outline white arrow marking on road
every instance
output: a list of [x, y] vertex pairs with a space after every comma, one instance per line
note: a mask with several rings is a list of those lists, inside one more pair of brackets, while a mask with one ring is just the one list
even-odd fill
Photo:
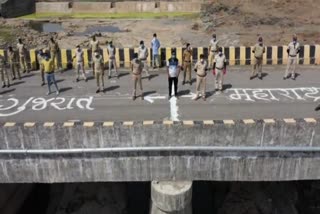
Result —
[[152, 103], [154, 103], [154, 100], [157, 99], [164, 99], [167, 97], [163, 96], [146, 96], [144, 99], [149, 102]]
[[183, 95], [180, 97], [187, 98], [192, 98], [196, 97], [196, 94], [191, 92], [187, 95]]

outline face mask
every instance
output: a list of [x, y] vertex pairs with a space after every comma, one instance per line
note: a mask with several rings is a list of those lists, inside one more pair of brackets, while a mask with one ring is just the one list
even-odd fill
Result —
[[202, 64], [204, 61], [204, 59], [199, 60], [201, 61]]
[[213, 37], [213, 41], [216, 41], [216, 39], [217, 38]]
[[262, 46], [263, 44], [263, 42], [259, 42], [259, 45]]
[[219, 52], [219, 56], [222, 56], [222, 52]]
[[98, 57], [100, 55], [97, 53], [95, 53], [95, 56]]
[[176, 58], [176, 55], [172, 55], [172, 58]]

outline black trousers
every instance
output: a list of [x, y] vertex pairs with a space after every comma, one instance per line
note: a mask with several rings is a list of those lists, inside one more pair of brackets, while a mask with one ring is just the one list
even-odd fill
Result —
[[170, 77], [168, 78], [169, 86], [169, 96], [171, 96], [172, 92], [172, 84], [174, 84], [174, 95], [177, 96], [178, 84], [178, 77]]

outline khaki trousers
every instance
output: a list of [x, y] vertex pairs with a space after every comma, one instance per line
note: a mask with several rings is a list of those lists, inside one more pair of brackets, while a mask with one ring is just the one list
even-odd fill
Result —
[[8, 86], [10, 83], [9, 76], [7, 71], [4, 65], [0, 67], [1, 79], [3, 85], [7, 84]]
[[[199, 97], [200, 96], [200, 92], [202, 96], [202, 97], [206, 97], [206, 76], [202, 77], [198, 75], [197, 74], [196, 83], [196, 97]], [[200, 91], [200, 90], [201, 86], [202, 87], [201, 93]]]
[[12, 77], [15, 78], [17, 77], [16, 74], [17, 73], [19, 79], [20, 78], [21, 78], [20, 70], [19, 69], [19, 65], [18, 67], [17, 63], [13, 62], [10, 62], [9, 65], [10, 65], [10, 69]]
[[261, 77], [262, 77], [262, 62], [263, 62], [262, 58], [256, 58], [254, 57], [252, 70], [251, 77], [255, 76], [256, 74], [257, 69], [258, 71], [258, 76]]
[[143, 95], [143, 91], [142, 82], [141, 74], [136, 75], [134, 74], [132, 75], [133, 83], [133, 94], [134, 98], [136, 96], [137, 86], [138, 84], [140, 89], [141, 93], [141, 97]]
[[149, 71], [148, 64], [147, 60], [141, 60], [141, 62], [143, 65], [143, 70], [145, 70], [147, 76], [149, 77], [150, 76]]
[[40, 71], [42, 83], [45, 83], [45, 76], [44, 67], [41, 63], [40, 66]]
[[54, 65], [54, 69], [57, 67], [55, 66], [60, 67], [56, 65], [58, 65], [57, 58], [57, 52], [55, 51], [51, 51], [50, 54], [51, 58], [53, 61]]
[[101, 89], [100, 84], [101, 84], [103, 90], [104, 88], [104, 71], [98, 70], [95, 71], [95, 75], [97, 86], [100, 90]]
[[20, 66], [23, 70], [23, 72], [28, 71], [28, 69], [26, 57], [25, 55], [20, 55], [19, 58]]
[[215, 89], [217, 89], [222, 90], [223, 88], [223, 71], [222, 69], [218, 69], [216, 68], [215, 83]]
[[215, 51], [210, 51], [209, 58], [209, 68], [213, 68], [213, 64], [215, 57], [217, 54], [217, 52]]
[[297, 57], [293, 57], [289, 56], [288, 59], [288, 61], [286, 71], [284, 77], [288, 77], [289, 73], [291, 73], [291, 77], [294, 77], [295, 75], [295, 70], [297, 62]]
[[83, 79], [86, 79], [85, 69], [84, 68], [84, 62], [78, 62], [77, 65], [77, 79], [80, 79], [80, 71], [81, 71]]
[[184, 62], [183, 66], [184, 74], [183, 78], [183, 82], [191, 82], [191, 62]]

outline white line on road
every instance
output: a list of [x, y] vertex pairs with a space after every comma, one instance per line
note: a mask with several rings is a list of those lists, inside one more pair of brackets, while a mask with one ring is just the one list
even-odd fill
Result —
[[164, 99], [167, 97], [163, 96], [147, 96], [146, 95], [145, 100], [151, 103], [154, 103], [154, 100], [157, 99]]

